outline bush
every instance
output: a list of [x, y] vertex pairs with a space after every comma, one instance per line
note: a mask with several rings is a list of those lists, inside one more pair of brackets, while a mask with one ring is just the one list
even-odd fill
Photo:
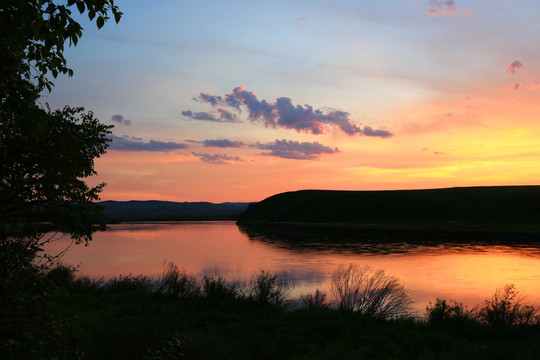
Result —
[[317, 288], [315, 294], [301, 295], [302, 307], [306, 309], [315, 310], [327, 309], [329, 307], [326, 298], [326, 294], [321, 292]]
[[473, 321], [473, 310], [469, 310], [465, 305], [454, 300], [446, 300], [437, 298], [436, 302], [433, 306], [431, 302], [426, 308], [426, 317], [429, 325], [451, 324], [461, 326]]
[[139, 275], [135, 276], [129, 275], [124, 276], [122, 275], [117, 278], [115, 277], [107, 281], [103, 286], [103, 290], [107, 292], [115, 292], [113, 293], [123, 292], [151, 293], [153, 290], [153, 284], [152, 280], [148, 277], [144, 275]]
[[410, 315], [410, 308], [411, 300], [405, 289], [394, 276], [388, 275], [382, 270], [372, 270], [369, 266], [359, 267], [355, 264], [351, 264], [347, 267], [340, 264], [338, 268], [332, 275], [332, 291], [336, 301], [341, 311], [355, 311], [367, 316], [384, 319], [405, 317]]
[[508, 327], [517, 326], [538, 324], [540, 319], [539, 310], [537, 307], [524, 303], [524, 297], [518, 296], [518, 292], [515, 288], [514, 284], [508, 284], [501, 288], [497, 289], [493, 296], [485, 301], [482, 307], [478, 310], [477, 318], [482, 322], [491, 326]]
[[67, 282], [73, 273], [71, 268], [66, 267], [19, 272], [8, 278], [0, 278], [0, 358], [5, 359], [78, 359], [82, 355], [75, 347], [76, 332], [73, 327], [74, 319], [71, 313], [65, 310], [60, 300], [65, 296]]
[[74, 279], [72, 283], [71, 288], [75, 293], [79, 293], [90, 294], [95, 293], [103, 289], [105, 282], [103, 277], [98, 279], [92, 279], [87, 276], [81, 276], [83, 277], [78, 277]]
[[181, 298], [196, 296], [200, 295], [201, 291], [199, 283], [195, 277], [186, 273], [184, 269], [180, 270], [177, 265], [172, 262], [166, 265], [162, 275], [158, 282], [157, 292], [166, 295]]
[[224, 277], [218, 274], [212, 275], [214, 276], [204, 275], [202, 283], [202, 290], [203, 296], [207, 298], [220, 299], [228, 299], [226, 298], [234, 299], [240, 297], [240, 284], [236, 282], [227, 283]]
[[247, 298], [260, 303], [266, 303], [278, 306], [283, 306], [287, 297], [292, 289], [292, 285], [285, 276], [273, 275], [261, 269], [257, 274], [252, 277], [246, 291]]
[[76, 269], [72, 267], [61, 264], [56, 265], [56, 266], [46, 270], [44, 274], [44, 280], [49, 283], [52, 288], [58, 288], [67, 289], [71, 287], [74, 280], [75, 276]]

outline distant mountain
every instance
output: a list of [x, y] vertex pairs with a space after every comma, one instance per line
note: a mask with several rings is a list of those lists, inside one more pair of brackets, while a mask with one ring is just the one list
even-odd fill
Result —
[[194, 219], [217, 219], [221, 218], [234, 219], [248, 207], [249, 203], [233, 203], [229, 202], [225, 203], [195, 202], [176, 202], [151, 200], [149, 201], [104, 201], [99, 203], [105, 207], [105, 215], [111, 220], [171, 220]]
[[540, 233], [540, 186], [491, 186], [487, 187], [464, 187], [440, 189], [382, 191], [350, 191], [306, 190], [277, 194], [250, 206], [238, 219], [239, 224], [247, 225], [254, 224], [275, 226], [281, 224], [359, 228], [382, 229], [417, 229], [522, 232]]

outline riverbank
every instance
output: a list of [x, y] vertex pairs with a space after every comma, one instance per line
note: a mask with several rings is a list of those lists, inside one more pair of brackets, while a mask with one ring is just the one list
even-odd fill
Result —
[[287, 310], [287, 302], [278, 293], [285, 289], [273, 282], [273, 275], [266, 273], [262, 285], [270, 285], [267, 295], [242, 290], [238, 285], [226, 283], [217, 275], [198, 283], [181, 271], [173, 282], [157, 285], [144, 276], [130, 276], [117, 278], [104, 283], [81, 278], [56, 283], [66, 291], [55, 300], [57, 306], [74, 316], [75, 347], [89, 359], [272, 359], [396, 359], [535, 359], [540, 350], [540, 335], [538, 325], [506, 326], [489, 325], [467, 314], [467, 309], [461, 307], [461, 314], [455, 307], [432, 307], [433, 317], [420, 318], [405, 316], [382, 318], [372, 317], [358, 311], [340, 311], [328, 308], [325, 300], [319, 295], [304, 298], [303, 307], [293, 311]]

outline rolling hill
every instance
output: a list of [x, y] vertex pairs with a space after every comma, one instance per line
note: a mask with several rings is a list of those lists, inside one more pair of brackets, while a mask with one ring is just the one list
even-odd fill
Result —
[[540, 186], [497, 186], [495, 187], [462, 187], [439, 189], [379, 191], [351, 191], [309, 190], [281, 193], [249, 206], [247, 210], [238, 217], [238, 225], [270, 225], [287, 224], [321, 226], [341, 228], [458, 230], [540, 233]]
[[105, 207], [105, 214], [109, 220], [113, 221], [130, 220], [185, 220], [194, 219], [198, 220], [213, 219], [234, 219], [248, 207], [249, 203], [221, 203], [217, 204], [208, 202], [180, 202], [158, 201], [104, 201], [99, 203]]

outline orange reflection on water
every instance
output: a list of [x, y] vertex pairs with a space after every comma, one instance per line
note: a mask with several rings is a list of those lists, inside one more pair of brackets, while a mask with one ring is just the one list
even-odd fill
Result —
[[[173, 262], [188, 272], [200, 276], [217, 271], [230, 280], [247, 280], [259, 270], [263, 269], [273, 273], [284, 273], [297, 284], [291, 296], [314, 292], [317, 288], [331, 295], [331, 274], [341, 264], [355, 263], [381, 269], [397, 277], [409, 290], [415, 301], [414, 307], [421, 312], [428, 302], [437, 298], [454, 299], [472, 307], [492, 295], [497, 288], [509, 283], [515, 284], [520, 293], [528, 296], [529, 301], [540, 303], [540, 247], [528, 247], [493, 245], [479, 245], [471, 246], [460, 244], [437, 246], [425, 246], [407, 247], [402, 244], [390, 245], [382, 252], [376, 243], [370, 247], [353, 241], [329, 246], [315, 241], [299, 244], [278, 239], [249, 236], [239, 230], [233, 222], [184, 222], [180, 223], [147, 223], [111, 225], [107, 231], [96, 233], [89, 246], [72, 246], [63, 258], [63, 262], [80, 267], [80, 273], [95, 278], [143, 274], [155, 277], [162, 273], [164, 262]], [[69, 239], [62, 239], [50, 245], [46, 250], [51, 254], [60, 251], [69, 243]]]

